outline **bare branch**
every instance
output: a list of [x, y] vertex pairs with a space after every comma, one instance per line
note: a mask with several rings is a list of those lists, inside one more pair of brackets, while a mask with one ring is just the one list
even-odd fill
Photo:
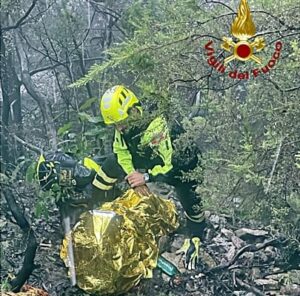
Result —
[[270, 175], [265, 193], [267, 194], [269, 191], [271, 184], [271, 183], [275, 170], [278, 160], [281, 150], [282, 145], [284, 138], [285, 137], [282, 137], [279, 143], [276, 153], [274, 162], [272, 168]]
[[42, 153], [42, 149], [27, 142], [18, 137], [19, 136], [13, 135], [14, 139], [20, 143], [27, 147], [31, 150], [40, 154]]
[[10, 281], [10, 284], [12, 288], [12, 291], [16, 292], [20, 291], [20, 290], [23, 285], [28, 279], [32, 272], [36, 267], [34, 261], [35, 256], [38, 245], [35, 235], [29, 223], [22, 212], [21, 212], [20, 208], [17, 203], [11, 190], [8, 186], [3, 186], [3, 194], [11, 211], [12, 214], [16, 220], [22, 231], [28, 234], [27, 245], [22, 266], [15, 278]]
[[290, 92], [300, 89], [300, 84], [299, 86], [292, 88], [284, 90], [284, 92]]
[[19, 34], [16, 34], [15, 38], [17, 53], [21, 68], [21, 80], [30, 96], [37, 102], [40, 108], [43, 118], [45, 122], [45, 127], [47, 131], [48, 138], [52, 149], [56, 151], [57, 145], [57, 135], [56, 131], [55, 126], [49, 105], [45, 96], [38, 90], [36, 88], [29, 73], [29, 69], [28, 60], [26, 59], [26, 55], [23, 42]]
[[22, 25], [24, 21], [29, 15], [35, 6], [37, 1], [38, 0], [33, 0], [32, 4], [31, 5], [24, 15], [24, 16], [19, 19], [16, 24], [11, 26], [5, 27], [0, 30], [4, 31], [7, 31], [13, 29], [15, 29]]
[[238, 278], [236, 278], [236, 282], [243, 288], [244, 288], [249, 291], [255, 293], [255, 295], [261, 296], [265, 296], [267, 295], [262, 292], [262, 291], [255, 287], [250, 285], [249, 284], [244, 282]]
[[176, 79], [171, 81], [170, 84], [172, 84], [178, 82], [190, 83], [193, 82], [198, 82], [203, 79], [208, 77], [212, 75], [210, 74], [206, 74], [208, 75], [201, 76], [200, 78], [196, 79], [197, 78], [189, 79]]
[[272, 239], [260, 244], [255, 244], [257, 245], [251, 244], [247, 245], [239, 250], [231, 260], [224, 264], [221, 264], [208, 270], [206, 273], [211, 273], [223, 271], [223, 270], [228, 268], [229, 267], [234, 264], [241, 255], [246, 252], [256, 252], [260, 250], [269, 246], [275, 246], [281, 243], [283, 244], [284, 242], [281, 242], [279, 239], [275, 238], [277, 239]]
[[224, 3], [219, 1], [212, 1], [214, 0], [208, 1], [207, 0], [205, 1], [207, 4], [211, 3], [215, 4], [219, 4], [226, 7], [227, 8], [231, 11], [235, 13], [235, 12], [231, 7]]

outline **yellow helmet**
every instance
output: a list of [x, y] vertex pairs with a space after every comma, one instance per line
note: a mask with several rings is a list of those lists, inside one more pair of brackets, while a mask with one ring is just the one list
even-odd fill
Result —
[[100, 110], [105, 124], [111, 124], [116, 123], [125, 119], [129, 116], [128, 112], [130, 108], [135, 107], [141, 112], [142, 112], [139, 101], [133, 92], [121, 85], [116, 85], [105, 92], [102, 97], [100, 103]]

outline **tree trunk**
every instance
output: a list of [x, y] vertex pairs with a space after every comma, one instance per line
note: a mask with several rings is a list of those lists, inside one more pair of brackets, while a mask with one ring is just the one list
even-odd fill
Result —
[[17, 33], [16, 40], [16, 46], [20, 64], [21, 68], [21, 80], [25, 87], [27, 91], [30, 95], [38, 104], [42, 113], [44, 123], [49, 141], [50, 147], [53, 151], [57, 150], [57, 135], [55, 126], [51, 112], [51, 110], [46, 97], [40, 92], [36, 88], [29, 73], [29, 67], [28, 62], [24, 48], [23, 42], [20, 35]]
[[[2, 118], [1, 133], [1, 151], [3, 168], [4, 172], [7, 164], [14, 161], [12, 153], [10, 153], [9, 142], [9, 123], [11, 112], [11, 105], [19, 101], [20, 101], [20, 83], [18, 79], [14, 70], [12, 54], [9, 50], [7, 53], [4, 37], [3, 31], [0, 31], [0, 38], [1, 46], [0, 50], [1, 64], [1, 85], [3, 100], [1, 108], [2, 109], [1, 120]], [[17, 120], [21, 120], [19, 116]]]

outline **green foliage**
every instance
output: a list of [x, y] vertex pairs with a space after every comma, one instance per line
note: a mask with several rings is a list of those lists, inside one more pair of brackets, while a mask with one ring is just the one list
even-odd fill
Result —
[[87, 100], [80, 106], [79, 110], [82, 111], [86, 110], [87, 109], [91, 108], [92, 104], [97, 102], [100, 99], [96, 98], [91, 98]]
[[1, 282], [0, 291], [2, 292], [6, 292], [11, 291], [11, 287], [9, 283], [9, 279], [8, 277], [6, 278]]
[[72, 124], [73, 123], [69, 122], [63, 125], [63, 126], [58, 129], [57, 134], [59, 136], [63, 135], [64, 134], [72, 128]]
[[[267, 0], [249, 1], [258, 33], [263, 33], [267, 46], [259, 55], [263, 60], [263, 65], [267, 64], [275, 50], [274, 42], [279, 39], [284, 43], [280, 59], [270, 73], [245, 81], [234, 80], [211, 69], [206, 62], [207, 57], [203, 48], [209, 40], [214, 40], [215, 55], [222, 56], [220, 44], [223, 36], [230, 36], [230, 28], [232, 21], [232, 11], [220, 3], [200, 4], [196, 1], [173, 1], [154, 0], [150, 1], [134, 1], [123, 14], [121, 21], [127, 36], [106, 51], [107, 60], [100, 64], [93, 65], [87, 74], [70, 86], [80, 87], [92, 82], [99, 82], [104, 89], [125, 81], [135, 91], [147, 110], [148, 106], [158, 106], [151, 114], [144, 112], [145, 117], [157, 114], [165, 114], [169, 121], [170, 127], [177, 121], [182, 121], [185, 131], [174, 143], [175, 147], [180, 150], [196, 144], [201, 151], [201, 160], [198, 167], [193, 171], [185, 174], [185, 178], [197, 180], [199, 184], [198, 192], [202, 197], [207, 208], [232, 214], [244, 218], [262, 221], [295, 237], [295, 227], [300, 207], [295, 201], [298, 197], [300, 176], [299, 137], [300, 124], [299, 89], [300, 78], [299, 73], [300, 55], [298, 41], [295, 34], [290, 34], [298, 25], [298, 16], [293, 1], [287, 0], [277, 3]], [[85, 125], [82, 139], [82, 143], [98, 136], [104, 140], [107, 135], [106, 129], [96, 126], [88, 129]], [[259, 66], [253, 62], [244, 63], [234, 61], [227, 68], [248, 71]], [[200, 91], [201, 97], [198, 107], [200, 115], [191, 120], [189, 114], [195, 111], [190, 105]], [[84, 124], [100, 123], [88, 114], [80, 112], [79, 117]], [[233, 11], [237, 11], [237, 1], [232, 1], [231, 6]], [[296, 217], [289, 221], [291, 215]]]
[[79, 118], [83, 121], [86, 121], [92, 123], [99, 123], [103, 122], [103, 121], [100, 116], [98, 117], [93, 117], [87, 113], [81, 112], [78, 113]]
[[26, 182], [31, 183], [33, 183], [36, 179], [36, 167], [37, 163], [36, 162], [32, 162], [28, 167], [25, 174], [25, 178]]
[[[206, 4], [191, 0], [179, 1], [150, 0], [152, 1], [133, 1], [122, 14], [120, 21], [126, 37], [120, 38], [104, 53], [106, 58], [102, 63], [92, 65], [87, 74], [76, 81], [65, 81], [72, 86], [64, 90], [68, 93], [75, 93], [84, 99], [82, 93], [86, 86], [100, 87], [102, 91], [116, 84], [122, 83], [126, 84], [135, 91], [145, 107], [144, 117], [149, 118], [163, 113], [169, 121], [170, 129], [176, 122], [181, 122], [185, 131], [174, 143], [175, 147], [180, 150], [195, 144], [201, 151], [201, 159], [198, 167], [193, 171], [188, 173], [183, 177], [198, 181], [199, 186], [197, 190], [202, 197], [207, 208], [232, 214], [240, 217], [262, 221], [296, 237], [295, 231], [296, 219], [291, 222], [291, 207], [295, 211], [298, 218], [299, 204], [295, 201], [299, 196], [300, 163], [299, 150], [300, 111], [299, 106], [299, 65], [300, 61], [299, 44], [295, 30], [298, 26], [298, 16], [295, 4], [292, 0], [285, 0], [278, 3], [269, 0], [249, 1], [258, 34], [264, 35], [267, 47], [257, 54], [263, 59], [263, 65], [267, 64], [274, 52], [275, 42], [280, 39], [283, 43], [283, 48], [280, 58], [273, 69], [267, 74], [243, 81], [233, 80], [225, 74], [221, 74], [209, 67], [204, 47], [210, 39], [214, 42], [215, 55], [222, 59], [221, 39], [225, 36], [230, 37], [230, 29], [239, 1], [232, 1], [224, 6], [221, 2]], [[58, 132], [64, 151], [72, 152], [79, 157], [94, 153], [97, 147], [99, 152], [112, 137], [111, 129], [103, 127], [100, 116], [91, 115], [90, 110], [98, 100], [93, 97], [79, 103], [77, 109], [70, 112], [68, 119], [61, 123]], [[79, 36], [82, 18], [76, 19], [76, 8], [62, 5], [57, 26], [63, 28], [55, 41], [66, 50]], [[260, 66], [252, 61], [245, 63], [232, 60], [227, 70], [249, 71]], [[192, 102], [200, 91], [199, 106], [191, 108]], [[191, 120], [189, 115], [195, 111], [196, 117]], [[155, 109], [151, 114], [146, 111], [148, 107]]]
[[34, 213], [37, 218], [39, 218], [43, 215], [47, 220], [49, 216], [49, 208], [54, 207], [56, 203], [60, 201], [64, 202], [68, 199], [74, 194], [71, 190], [67, 188], [63, 188], [57, 184], [53, 184], [50, 190], [48, 191], [43, 191], [39, 188], [37, 188], [37, 194], [38, 198], [36, 203], [35, 206]]

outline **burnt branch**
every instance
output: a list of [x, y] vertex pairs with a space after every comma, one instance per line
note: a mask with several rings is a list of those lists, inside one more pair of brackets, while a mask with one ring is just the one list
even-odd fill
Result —
[[3, 194], [6, 201], [9, 207], [11, 212], [17, 223], [24, 233], [28, 235], [27, 238], [27, 246], [25, 252], [23, 263], [22, 267], [14, 279], [10, 281], [10, 283], [13, 292], [19, 292], [21, 288], [27, 280], [33, 271], [36, 267], [34, 261], [35, 256], [38, 245], [34, 232], [31, 228], [29, 223], [20, 209], [11, 191], [7, 186], [3, 186]]
[[231, 260], [224, 264], [219, 265], [208, 270], [206, 273], [210, 273], [219, 272], [230, 267], [232, 265], [238, 260], [240, 256], [246, 252], [256, 252], [265, 248], [269, 246], [277, 246], [280, 244], [284, 244], [284, 242], [281, 242], [277, 237], [276, 239], [272, 239], [260, 244], [251, 244], [247, 245], [239, 250]]
[[247, 283], [243, 281], [238, 278], [236, 278], [236, 281], [239, 286], [249, 291], [249, 292], [253, 292], [256, 295], [261, 296], [265, 296], [266, 294], [262, 292], [262, 291], [255, 287], [250, 285]]

